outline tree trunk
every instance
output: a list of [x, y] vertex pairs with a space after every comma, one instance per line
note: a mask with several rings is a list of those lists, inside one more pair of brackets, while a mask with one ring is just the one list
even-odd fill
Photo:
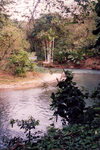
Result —
[[47, 63], [50, 63], [50, 50], [49, 45], [49, 41], [47, 39]]
[[53, 42], [52, 40], [53, 44], [51, 57], [51, 61], [53, 62], [53, 58], [54, 48], [54, 36], [53, 38]]
[[49, 42], [49, 47], [50, 59], [50, 64], [52, 61], [52, 41]]
[[43, 48], [45, 57], [45, 61], [46, 63], [46, 58], [47, 60], [46, 55], [46, 47], [45, 42], [44, 40], [42, 44]]
[[46, 50], [45, 59], [47, 63], [52, 63], [53, 62], [53, 58], [54, 44], [54, 39], [53, 37], [53, 41], [48, 41], [47, 39], [46, 43], [46, 47], [45, 50], [46, 48], [45, 52]]

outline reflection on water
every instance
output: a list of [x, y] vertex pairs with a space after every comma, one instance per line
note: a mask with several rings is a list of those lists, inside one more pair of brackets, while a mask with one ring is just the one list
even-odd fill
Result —
[[[14, 136], [15, 135], [23, 135], [23, 133], [21, 130], [19, 133], [19, 129], [17, 127], [11, 128], [10, 124], [9, 123], [11, 118], [18, 119], [26, 119], [30, 117], [28, 116], [33, 116], [35, 119], [40, 120], [40, 124], [37, 128], [37, 130], [41, 130], [46, 131], [47, 126], [50, 126], [48, 125], [52, 122], [48, 119], [51, 118], [53, 113], [50, 109], [50, 101], [51, 103], [50, 97], [51, 93], [55, 90], [55, 88], [50, 86], [48, 89], [37, 88], [24, 90], [19, 90], [1, 91], [0, 94], [0, 137], [2, 137], [4, 135], [8, 136], [10, 135]], [[88, 73], [90, 74], [84, 73], [80, 73], [76, 74], [75, 72], [74, 76], [74, 80], [78, 83], [79, 86], [84, 86], [88, 88], [90, 89], [88, 90], [93, 90], [93, 88], [97, 86], [97, 85], [100, 81], [100, 74], [95, 74]], [[57, 125], [58, 126], [56, 127], [61, 126], [60, 120]], [[89, 105], [93, 102], [89, 100], [88, 105]]]
[[[99, 82], [100, 84], [100, 74], [89, 74], [83, 73], [85, 74], [74, 74], [74, 81], [79, 85], [77, 86], [84, 87], [86, 87], [84, 88], [90, 92], [92, 92], [97, 86]], [[88, 99], [86, 102], [87, 106], [91, 106], [93, 104], [93, 100], [92, 99]]]
[[79, 86], [83, 86], [91, 91], [92, 90], [97, 86], [100, 81], [100, 74], [88, 74], [84, 73], [86, 74], [74, 74], [74, 79], [77, 83]]
[[[19, 132], [19, 128], [15, 126], [14, 128], [11, 128], [10, 123], [10, 121], [12, 118], [21, 120], [22, 119], [27, 119], [31, 116], [37, 120], [40, 120], [40, 125], [35, 129], [38, 130], [46, 131], [46, 128], [50, 125], [51, 121], [48, 119], [52, 117], [53, 113], [50, 109], [50, 97], [52, 90], [50, 89], [54, 89], [53, 87], [49, 87], [48, 89], [37, 88], [33, 89], [23, 90], [2, 91], [0, 93], [0, 132], [0, 137], [2, 137], [4, 135], [8, 137], [8, 134], [10, 137], [10, 135], [14, 136], [15, 135], [19, 135], [19, 134], [23, 136], [23, 132], [20, 130]], [[57, 127], [60, 125], [61, 127], [61, 121], [60, 124], [58, 122]]]

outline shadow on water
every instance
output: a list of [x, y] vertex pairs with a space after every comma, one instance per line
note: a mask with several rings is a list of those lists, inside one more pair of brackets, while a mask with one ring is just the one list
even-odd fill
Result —
[[[3, 135], [6, 135], [7, 137], [12, 136], [18, 135], [23, 136], [23, 132], [20, 130], [19, 132], [19, 128], [15, 126], [14, 128], [11, 128], [10, 123], [10, 121], [12, 118], [17, 119], [26, 119], [30, 117], [28, 116], [33, 116], [36, 120], [40, 120], [40, 125], [35, 129], [38, 130], [42, 130], [44, 133], [49, 125], [50, 125], [51, 121], [48, 119], [51, 118], [53, 113], [50, 109], [50, 102], [51, 104], [50, 96], [53, 91], [55, 91], [56, 87], [55, 83], [54, 86], [50, 86], [47, 88], [38, 88], [22, 90], [2, 91], [0, 93], [0, 140]], [[73, 70], [74, 76], [74, 81], [76, 81], [79, 86], [84, 86], [84, 87], [89, 89], [90, 91], [94, 89], [100, 81], [100, 71], [97, 72], [93, 71], [89, 72], [85, 70]], [[61, 127], [61, 123], [59, 120], [56, 126], [57, 127]], [[90, 100], [87, 103], [87, 105], [90, 105], [94, 102]], [[2, 145], [1, 139], [0, 141], [0, 145]]]

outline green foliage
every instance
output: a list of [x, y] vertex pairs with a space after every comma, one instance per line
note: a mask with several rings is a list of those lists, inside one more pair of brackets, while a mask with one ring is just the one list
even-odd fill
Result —
[[[52, 36], [53, 37], [55, 38], [53, 56], [55, 61], [62, 62], [64, 61], [63, 57], [64, 53], [69, 53], [69, 49], [75, 52], [72, 52], [70, 59], [76, 63], [83, 59], [84, 55], [84, 53], [82, 57], [82, 51], [80, 54], [80, 48], [83, 52], [85, 48], [86, 49], [90, 49], [88, 48], [95, 43], [94, 42], [95, 37], [92, 33], [92, 31], [94, 27], [94, 14], [90, 13], [92, 14], [90, 15], [85, 18], [84, 19], [84, 23], [73, 23], [73, 19], [70, 19], [64, 18], [57, 14], [51, 14], [45, 15], [35, 21], [35, 23], [33, 31], [30, 37], [31, 43], [31, 44], [34, 43], [33, 47], [32, 45], [32, 50], [35, 50], [37, 53], [42, 55], [40, 56], [42, 60], [43, 59], [45, 58], [41, 56], [45, 56], [44, 55], [43, 44], [42, 42], [44, 38], [45, 39], [51, 40]], [[60, 56], [62, 57], [60, 60]], [[79, 20], [81, 20], [80, 18]], [[41, 29], [40, 27], [41, 25]]]
[[[62, 120], [64, 125], [68, 120], [68, 123], [73, 124], [77, 123], [86, 124], [91, 124], [92, 121], [96, 118], [96, 119], [100, 118], [100, 83], [98, 86], [92, 93], [93, 94], [90, 94], [86, 91], [87, 92], [83, 91], [77, 87], [76, 83], [72, 81], [73, 77], [71, 73], [69, 71], [65, 71], [65, 79], [62, 79], [64, 80], [58, 82], [58, 89], [56, 93], [52, 93], [51, 97], [52, 99], [51, 109], [54, 110], [54, 116], [58, 117], [58, 115], [63, 118]], [[93, 99], [94, 101], [96, 98], [96, 105], [94, 105], [91, 107], [85, 107], [85, 100], [89, 98], [89, 97]]]
[[59, 51], [59, 53], [56, 49], [54, 52], [54, 61], [60, 63], [61, 63], [61, 64], [66, 62], [66, 54], [65, 56], [66, 52], [62, 51]]
[[[16, 149], [21, 148], [19, 149], [36, 150], [41, 150], [39, 149], [46, 150], [59, 150], [57, 149], [64, 150], [64, 149], [71, 150], [83, 150], [87, 149], [92, 150], [99, 150], [100, 144], [100, 127], [99, 129], [100, 123], [100, 117], [97, 123], [97, 120], [96, 120], [92, 122], [91, 126], [87, 124], [83, 125], [76, 124], [72, 125], [67, 125], [69, 126], [64, 127], [61, 129], [57, 129], [53, 127], [50, 126], [48, 130], [47, 131], [46, 135], [45, 135], [39, 139], [38, 140], [37, 136], [35, 137], [34, 134], [31, 133], [31, 138], [33, 137], [34, 140], [34, 137], [37, 139], [35, 142], [31, 140], [29, 142], [29, 138], [28, 136], [26, 141], [24, 141], [16, 137], [15, 138], [10, 140], [10, 142], [6, 143], [9, 149], [16, 147]], [[33, 117], [32, 120], [30, 119], [32, 121], [27, 120], [17, 121], [19, 127], [23, 129], [24, 129], [24, 125], [26, 124], [25, 129], [27, 128], [28, 129], [27, 132], [29, 132], [30, 128], [32, 123], [35, 122], [37, 126], [38, 122], [38, 121], [33, 121]], [[30, 125], [30, 127], [27, 126], [27, 124]], [[34, 128], [33, 126], [32, 128]], [[17, 144], [17, 148], [16, 146]]]
[[98, 36], [95, 43], [94, 48], [96, 48], [98, 51], [100, 55], [100, 17], [99, 19], [100, 15], [100, 0], [98, 0], [98, 1], [95, 7], [95, 10], [97, 14], [98, 18], [96, 22], [97, 22], [96, 28], [93, 32], [93, 34], [98, 35]]
[[77, 50], [79, 51], [73, 50], [69, 50], [67, 51], [63, 51], [55, 52], [54, 59], [54, 60], [59, 62], [60, 63], [66, 63], [73, 62], [75, 64], [79, 65], [80, 63], [80, 61], [84, 61], [86, 56], [86, 53], [84, 53], [84, 50]]
[[[61, 23], [61, 16], [57, 14], [58, 15], [52, 14], [53, 15], [49, 14], [47, 15], [45, 15], [41, 17], [42, 18], [36, 20], [33, 31], [32, 31], [30, 40], [33, 41], [34, 45], [33, 46], [33, 50], [36, 50], [37, 54], [44, 57], [41, 57], [45, 59], [46, 62], [47, 60], [49, 63], [53, 61], [53, 55], [55, 43], [55, 39], [58, 37], [59, 31], [61, 35], [62, 33], [63, 35], [63, 32], [59, 24]], [[59, 21], [60, 19], [60, 23]], [[41, 25], [41, 29], [40, 27]]]
[[83, 126], [79, 125], [76, 124], [76, 125], [65, 127], [64, 128], [60, 130], [61, 129], [50, 128], [48, 131], [46, 136], [45, 136], [41, 139], [39, 144], [39, 148], [46, 150], [58, 149], [63, 150], [65, 149], [70, 150], [81, 150], [85, 149], [84, 150], [88, 149], [91, 150], [93, 149], [98, 150], [100, 146], [100, 130], [99, 125], [97, 128], [91, 127], [88, 125]]
[[91, 98], [97, 99], [95, 98], [100, 99], [100, 82], [97, 87], [92, 93]]
[[32, 117], [31, 117], [27, 120], [17, 120], [19, 119], [15, 120], [13, 118], [10, 122], [11, 126], [13, 127], [15, 123], [16, 123], [19, 128], [24, 130], [25, 136], [26, 134], [26, 139], [23, 139], [19, 137], [15, 137], [11, 139], [7, 139], [5, 136], [4, 141], [5, 145], [7, 145], [7, 148], [11, 149], [15, 148], [13, 149], [18, 149], [18, 150], [27, 148], [27, 150], [28, 150], [30, 146], [34, 145], [33, 143], [32, 145], [32, 140], [34, 144], [34, 140], [35, 140], [39, 137], [35, 135], [38, 133], [36, 132], [32, 133], [34, 134], [31, 133], [33, 129], [34, 131], [35, 127], [39, 125], [39, 120], [36, 120]]
[[11, 20], [8, 20], [7, 23], [7, 25], [3, 26], [2, 30], [0, 34], [0, 58], [3, 60], [9, 57], [11, 53], [12, 53], [14, 49], [18, 50], [22, 49], [23, 50], [29, 50], [30, 46], [28, 42], [25, 38], [24, 35], [26, 33], [22, 33], [22, 31], [16, 26], [15, 25]]
[[100, 83], [99, 83], [96, 89], [92, 92], [91, 97], [93, 99], [94, 99], [96, 104], [93, 106], [94, 111], [97, 117], [100, 116]]
[[31, 117], [27, 120], [20, 120], [22, 121], [18, 120], [14, 120], [14, 122], [12, 119], [14, 125], [14, 123], [17, 123], [17, 126], [21, 128], [19, 129], [24, 129], [26, 134], [26, 136], [28, 140], [28, 142], [32, 142], [30, 141], [34, 139], [32, 138], [31, 134], [31, 130], [34, 129], [35, 129], [35, 127], [39, 125], [39, 120], [35, 121], [36, 120], [32, 117]]
[[[7, 63], [7, 58], [8, 60], [11, 56], [14, 50], [15, 49], [21, 51], [19, 50], [24, 50], [29, 51], [30, 47], [29, 41], [27, 40], [26, 39], [26, 34], [25, 30], [21, 30], [18, 25], [19, 24], [16, 24], [5, 15], [4, 16], [3, 11], [0, 15], [0, 22], [1, 20], [0, 25], [0, 69], [6, 70], [4, 69], [6, 69], [5, 65], [6, 66], [8, 62]], [[15, 70], [17, 70], [17, 72], [21, 72], [19, 68]], [[25, 72], [24, 69], [23, 72]]]
[[8, 19], [8, 15], [6, 14], [5, 13], [5, 7], [8, 3], [9, 4], [10, 1], [8, 0], [0, 0], [0, 31], [2, 28], [6, 23]]
[[68, 58], [68, 62], [71, 61], [75, 64], [80, 64], [80, 61], [84, 61], [85, 59], [85, 54], [82, 53], [84, 52], [78, 51], [72, 51], [71, 53], [70, 51]]
[[29, 69], [29, 71], [33, 71], [35, 67], [35, 63], [30, 60], [29, 57], [28, 53], [25, 51], [21, 50], [19, 51], [15, 50], [14, 52], [8, 60], [8, 62], [7, 67], [11, 70], [12, 74], [19, 76], [25, 76], [27, 70], [28, 71]]
[[52, 99], [51, 109], [54, 110], [54, 114], [57, 118], [58, 115], [65, 119], [67, 121], [72, 124], [75, 123], [82, 123], [84, 120], [84, 114], [85, 102], [85, 98], [88, 98], [88, 93], [85, 93], [85, 94], [77, 87], [75, 82], [72, 81], [73, 77], [71, 73], [68, 71], [66, 71], [65, 74], [66, 77], [65, 80], [60, 81], [57, 86], [58, 86], [58, 91], [56, 93], [52, 93], [51, 97]]

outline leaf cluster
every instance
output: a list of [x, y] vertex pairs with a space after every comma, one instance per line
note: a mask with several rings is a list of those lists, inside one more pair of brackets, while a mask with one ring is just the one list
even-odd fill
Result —
[[71, 73], [69, 71], [65, 71], [65, 80], [60, 81], [57, 86], [58, 86], [58, 89], [56, 93], [52, 93], [51, 97], [52, 99], [51, 109], [54, 110], [54, 115], [57, 116], [59, 115], [60, 116], [70, 123], [72, 124], [75, 123], [81, 123], [83, 120], [85, 104], [85, 103], [84, 99], [88, 97], [88, 93], [84, 93], [77, 87], [75, 82], [72, 81], [73, 77]]
[[97, 26], [96, 24], [96, 28], [93, 32], [94, 35], [97, 35], [97, 38], [95, 42], [94, 48], [97, 48], [100, 53], [100, 0], [98, 0], [98, 1], [95, 7], [95, 10], [97, 14], [98, 18], [96, 22]]
[[80, 63], [80, 61], [84, 61], [86, 56], [86, 53], [84, 53], [84, 50], [77, 50], [79, 51], [72, 50], [74, 51], [69, 50], [67, 51], [60, 51], [55, 53], [54, 60], [59, 62], [60, 63], [64, 63], [68, 62], [66, 63], [73, 62], [75, 64], [79, 65]]
[[10, 57], [9, 59], [8, 57], [8, 61], [7, 68], [9, 68], [12, 72], [12, 74], [19, 76], [25, 76], [27, 70], [28, 71], [29, 69], [29, 71], [33, 71], [35, 68], [35, 63], [29, 59], [29, 57], [28, 52], [27, 52], [23, 50], [18, 50], [20, 51], [16, 50], [15, 50]]
[[87, 125], [83, 126], [75, 124], [76, 125], [66, 127], [60, 130], [61, 129], [50, 128], [48, 131], [47, 135], [42, 138], [39, 145], [39, 148], [42, 148], [44, 150], [51, 150], [55, 149], [56, 150], [56, 149], [65, 150], [63, 149], [68, 150], [79, 150], [77, 149], [83, 150], [87, 149], [91, 150], [93, 149], [98, 150], [100, 145], [100, 131], [99, 126], [96, 128], [95, 129], [92, 125], [91, 129], [89, 125]]

